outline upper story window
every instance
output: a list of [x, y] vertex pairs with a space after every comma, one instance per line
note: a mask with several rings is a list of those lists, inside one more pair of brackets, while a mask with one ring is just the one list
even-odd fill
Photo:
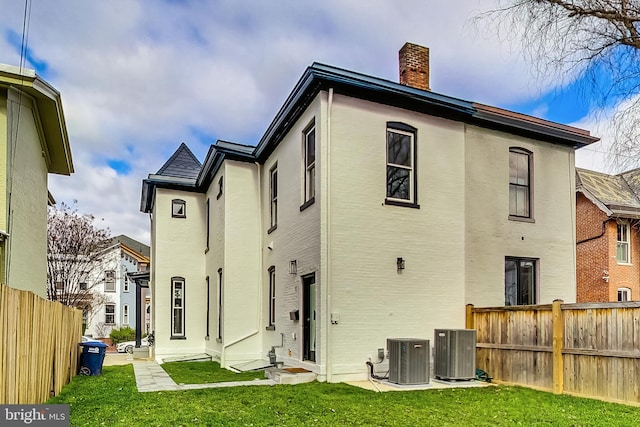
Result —
[[123, 292], [129, 292], [130, 288], [130, 281], [128, 275], [125, 273], [124, 277]]
[[206, 226], [206, 235], [205, 237], [206, 241], [205, 252], [209, 250], [210, 234], [210, 199], [207, 199], [205, 208]]
[[270, 170], [270, 227], [267, 233], [269, 233], [276, 229], [277, 225], [278, 201], [278, 181], [277, 162]]
[[115, 282], [115, 270], [106, 270], [105, 273], [105, 284], [104, 288], [105, 292], [114, 292], [116, 291]]
[[403, 123], [387, 122], [386, 143], [386, 196], [385, 203], [392, 204], [406, 205], [417, 207], [416, 152], [416, 129]]
[[622, 222], [617, 224], [617, 262], [619, 263], [626, 264], [630, 263], [630, 241], [629, 224]]
[[527, 305], [536, 304], [537, 299], [536, 294], [536, 269], [537, 259], [532, 259], [507, 257], [505, 260], [505, 305], [509, 306], [520, 305]]
[[177, 218], [186, 218], [186, 203], [184, 200], [178, 199], [173, 199], [172, 202], [172, 217]]
[[521, 218], [532, 218], [531, 199], [531, 181], [532, 153], [526, 150], [519, 148], [510, 148], [509, 153], [509, 213], [510, 217]]
[[315, 170], [316, 148], [315, 124], [313, 124], [304, 131], [304, 164], [305, 174], [304, 185], [305, 189], [304, 196], [304, 201], [306, 205], [312, 203], [315, 197]]
[[617, 292], [617, 301], [622, 302], [631, 301], [631, 290], [628, 288], [619, 288]]

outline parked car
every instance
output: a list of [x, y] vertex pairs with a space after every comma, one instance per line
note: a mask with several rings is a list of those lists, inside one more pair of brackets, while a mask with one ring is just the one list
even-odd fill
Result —
[[81, 337], [81, 341], [82, 343], [89, 342], [102, 342], [99, 340], [91, 337], [85, 336], [84, 335]]
[[[133, 349], [135, 348], [135, 341], [125, 341], [127, 342], [123, 342], [116, 345], [116, 348], [119, 353], [133, 353]], [[146, 347], [148, 347], [148, 342], [147, 338], [142, 338], [141, 341], [141, 348]]]

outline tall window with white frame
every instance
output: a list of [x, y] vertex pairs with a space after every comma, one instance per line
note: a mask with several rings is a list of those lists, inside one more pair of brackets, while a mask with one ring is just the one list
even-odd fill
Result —
[[185, 337], [185, 279], [181, 277], [172, 277], [171, 282], [171, 338], [173, 339]]
[[385, 203], [399, 205], [413, 205], [417, 207], [416, 170], [416, 129], [403, 123], [387, 122], [386, 143], [386, 196]]
[[209, 248], [210, 236], [209, 238], [210, 232], [210, 199], [208, 198], [207, 197], [205, 209], [206, 225], [206, 241], [205, 252], [208, 252]]
[[115, 270], [106, 270], [104, 275], [105, 279], [104, 290], [106, 292], [115, 292], [116, 290], [115, 279], [116, 279]]
[[618, 222], [617, 225], [617, 262], [621, 264], [631, 264], [630, 255], [630, 242], [629, 223], [623, 222]]
[[505, 305], [508, 306], [536, 304], [537, 299], [536, 292], [536, 270], [537, 260], [525, 258], [507, 257], [505, 259]]
[[220, 342], [222, 341], [223, 333], [223, 300], [223, 271], [221, 267], [218, 271], [217, 289], [218, 297], [218, 322], [217, 341]]
[[112, 325], [116, 324], [115, 323], [115, 304], [111, 303], [107, 303], [106, 305], [105, 303], [105, 324]]
[[270, 170], [270, 227], [267, 233], [269, 233], [276, 229], [277, 225], [278, 205], [278, 179], [277, 162]]
[[532, 218], [531, 185], [532, 153], [525, 149], [513, 147], [509, 149], [509, 215], [511, 219], [528, 218]]
[[122, 308], [123, 309], [122, 314], [122, 325], [124, 326], [128, 326], [129, 324], [129, 306], [128, 304], [124, 304]]
[[271, 330], [275, 329], [276, 300], [276, 283], [275, 266], [271, 266], [268, 270], [269, 276], [269, 324], [267, 328]]
[[304, 171], [305, 169], [304, 178], [304, 206], [313, 203], [315, 196], [315, 170], [316, 148], [316, 144], [315, 123], [313, 123], [303, 132], [304, 136], [303, 148], [304, 152]]

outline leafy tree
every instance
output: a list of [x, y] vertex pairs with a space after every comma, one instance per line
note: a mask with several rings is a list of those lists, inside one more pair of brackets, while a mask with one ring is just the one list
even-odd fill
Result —
[[59, 207], [49, 207], [48, 213], [47, 260], [47, 298], [82, 310], [88, 313], [95, 307], [105, 302], [105, 296], [98, 292], [94, 292], [96, 287], [100, 282], [99, 278], [102, 271], [102, 263], [107, 255], [107, 250], [112, 244], [109, 238], [109, 230], [97, 228], [94, 224], [95, 218], [91, 215], [83, 215], [62, 202]]
[[611, 162], [621, 167], [637, 166], [640, 155], [640, 146], [637, 142], [640, 126], [640, 0], [499, 0], [499, 7], [475, 17], [476, 23], [485, 22], [503, 38], [515, 38], [521, 41], [525, 54], [534, 68], [540, 75], [565, 81], [567, 76], [584, 78], [589, 84], [584, 88], [594, 94], [596, 103], [603, 107], [613, 103], [619, 106], [612, 118], [615, 135], [610, 156]]

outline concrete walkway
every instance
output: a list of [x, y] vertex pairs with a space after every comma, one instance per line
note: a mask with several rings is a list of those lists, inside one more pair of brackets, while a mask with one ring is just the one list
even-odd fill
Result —
[[133, 364], [137, 387], [139, 392], [170, 391], [228, 387], [243, 386], [268, 385], [276, 385], [274, 381], [269, 379], [215, 383], [197, 384], [177, 384], [156, 361], [144, 360], [133, 360]]

